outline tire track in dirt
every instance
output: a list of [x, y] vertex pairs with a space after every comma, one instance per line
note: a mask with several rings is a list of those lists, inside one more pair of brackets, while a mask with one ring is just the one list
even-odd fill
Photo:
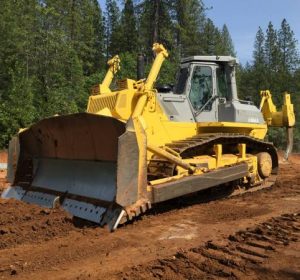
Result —
[[212, 241], [208, 241], [205, 245], [187, 250], [179, 251], [171, 257], [156, 260], [150, 264], [133, 267], [126, 272], [120, 273], [119, 278], [125, 280], [162, 279], [217, 279], [221, 278], [236, 279], [245, 279], [267, 259], [279, 249], [299, 241], [300, 235], [300, 213], [295, 213], [291, 214], [286, 214], [266, 221], [253, 228], [237, 232], [235, 235], [230, 235], [225, 243], [216, 243]]

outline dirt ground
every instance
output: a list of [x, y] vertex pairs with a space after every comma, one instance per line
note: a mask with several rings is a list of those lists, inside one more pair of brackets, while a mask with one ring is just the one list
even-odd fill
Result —
[[[3, 187], [4, 187], [4, 182], [3, 184], [4, 179], [6, 176], [6, 170], [4, 170], [0, 168], [0, 192]], [[0, 164], [2, 163], [6, 163], [7, 161], [7, 152], [3, 151], [0, 151]]]
[[[110, 234], [107, 229], [80, 223], [59, 209], [50, 210], [12, 200], [0, 200], [0, 279], [154, 279], [283, 279], [300, 279], [300, 155], [293, 155], [288, 163], [282, 160], [278, 181], [273, 187], [255, 192], [218, 200], [209, 200], [207, 194], [200, 193], [192, 196], [171, 201], [156, 207], [147, 215], [132, 223], [122, 227]], [[2, 171], [0, 178], [0, 189], [5, 187], [4, 175]]]

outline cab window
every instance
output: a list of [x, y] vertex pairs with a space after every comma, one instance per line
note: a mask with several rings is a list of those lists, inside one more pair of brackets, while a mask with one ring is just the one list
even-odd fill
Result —
[[231, 100], [232, 98], [231, 85], [228, 81], [231, 79], [228, 79], [228, 74], [230, 73], [226, 73], [225, 67], [220, 66], [216, 71], [217, 80], [217, 84], [218, 96], [221, 97], [226, 98], [226, 100]]
[[184, 94], [185, 89], [187, 80], [188, 79], [189, 71], [189, 70], [186, 66], [185, 68], [181, 68], [177, 75], [177, 85], [176, 83], [174, 93], [177, 94]]
[[[208, 101], [211, 98], [213, 90], [212, 87], [213, 82], [212, 75], [212, 71], [211, 67], [205, 66], [195, 66], [193, 72], [193, 74], [191, 80], [191, 86], [189, 96], [190, 101], [193, 107], [196, 111], [199, 111]], [[204, 108], [209, 110], [211, 106], [211, 104], [207, 104], [207, 108]]]

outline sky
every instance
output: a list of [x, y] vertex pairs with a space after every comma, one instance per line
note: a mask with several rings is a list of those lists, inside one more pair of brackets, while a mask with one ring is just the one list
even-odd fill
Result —
[[[300, 0], [203, 0], [206, 6], [212, 8], [206, 11], [207, 16], [212, 19], [215, 25], [220, 28], [222, 27], [225, 22], [229, 30], [239, 59], [242, 64], [244, 64], [248, 61], [251, 62], [255, 37], [257, 31], [259, 26], [265, 31], [270, 20], [276, 29], [279, 29], [281, 21], [285, 18], [290, 25], [295, 34], [295, 38], [300, 42]], [[100, 0], [101, 9], [105, 9], [104, 0]]]
[[255, 36], [259, 26], [265, 31], [270, 20], [276, 29], [280, 28], [281, 21], [285, 18], [290, 25], [295, 34], [295, 38], [300, 42], [300, 0], [204, 0], [205, 5], [213, 8], [206, 12], [207, 16], [212, 19], [217, 27], [221, 27], [225, 23], [229, 29], [238, 57], [243, 64], [252, 59], [253, 48], [255, 39]]

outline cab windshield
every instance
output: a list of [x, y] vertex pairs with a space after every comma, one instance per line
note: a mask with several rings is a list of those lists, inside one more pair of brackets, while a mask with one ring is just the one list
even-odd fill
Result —
[[206, 105], [204, 109], [210, 110], [211, 104], [207, 104], [212, 95], [213, 90], [212, 87], [213, 82], [212, 75], [212, 71], [211, 67], [207, 66], [195, 66], [194, 68], [192, 77], [191, 82], [191, 87], [190, 91], [189, 96], [190, 101], [195, 111], [199, 111], [205, 105]]

